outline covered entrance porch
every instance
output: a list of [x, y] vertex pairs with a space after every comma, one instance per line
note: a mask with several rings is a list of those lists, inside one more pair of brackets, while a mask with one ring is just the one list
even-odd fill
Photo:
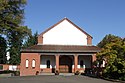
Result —
[[34, 75], [42, 73], [55, 73], [55, 71], [58, 71], [60, 73], [73, 73], [77, 71], [82, 71], [86, 69], [87, 68], [92, 68], [92, 64], [96, 59], [96, 54], [100, 49], [94, 46], [74, 46], [58, 45], [35, 45], [35, 46], [25, 49], [22, 50], [21, 57], [21, 67], [20, 72], [21, 70], [21, 76], [26, 75]]
[[41, 54], [40, 59], [40, 65], [41, 73], [55, 73], [55, 71], [58, 71], [60, 73], [73, 73], [77, 71], [82, 71], [80, 70], [84, 71], [86, 67], [87, 68], [91, 68], [92, 66], [93, 58], [94, 60], [93, 54], [51, 54], [45, 53], [47, 54], [43, 53], [45, 54]]
[[59, 72], [62, 73], [72, 73], [72, 69], [73, 61], [73, 56], [63, 55], [59, 57], [60, 61], [59, 59]]

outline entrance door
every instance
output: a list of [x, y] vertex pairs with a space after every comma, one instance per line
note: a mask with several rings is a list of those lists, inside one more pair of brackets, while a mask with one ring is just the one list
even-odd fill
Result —
[[72, 73], [72, 61], [71, 57], [67, 56], [60, 56], [59, 63], [59, 69], [61, 73]]

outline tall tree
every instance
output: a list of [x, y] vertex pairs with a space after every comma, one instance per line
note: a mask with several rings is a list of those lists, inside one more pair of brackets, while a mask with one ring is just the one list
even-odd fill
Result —
[[6, 55], [6, 46], [7, 48], [6, 40], [2, 37], [0, 35], [0, 64], [5, 64], [7, 60]]
[[38, 32], [34, 33], [34, 35], [29, 35], [25, 41], [23, 45], [23, 48], [26, 48], [37, 44], [38, 42], [37, 38], [38, 40], [38, 33], [36, 33]]
[[0, 0], [0, 33], [5, 34], [9, 33], [8, 32], [8, 30], [13, 30], [17, 28], [18, 26], [19, 28], [19, 26], [22, 22], [24, 11], [24, 7], [26, 3], [26, 0]]
[[27, 27], [23, 27], [23, 30], [22, 27], [20, 27], [20, 29], [19, 27], [17, 31], [14, 30], [10, 31], [10, 34], [9, 32], [7, 36], [8, 38], [9, 49], [10, 55], [10, 61], [9, 59], [10, 64], [19, 64], [20, 62], [20, 50], [22, 46], [23, 39], [27, 36], [30, 35], [31, 31], [30, 33], [30, 30], [27, 30]]
[[8, 47], [9, 45], [9, 50], [8, 50], [10, 53], [10, 64], [19, 64], [20, 60], [20, 50], [22, 43], [23, 38], [28, 34], [32, 33], [30, 32], [32, 31], [25, 26], [22, 26], [24, 15], [24, 7], [26, 4], [26, 0], [0, 0], [0, 34], [2, 34], [6, 35], [8, 42], [7, 40]]

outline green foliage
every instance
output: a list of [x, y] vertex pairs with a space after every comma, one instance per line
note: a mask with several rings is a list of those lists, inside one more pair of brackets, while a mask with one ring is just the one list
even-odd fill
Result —
[[24, 11], [24, 7], [26, 3], [26, 1], [24, 0], [0, 0], [0, 33], [3, 34], [7, 34], [8, 32], [8, 30], [12, 30], [17, 28], [22, 22]]
[[8, 51], [10, 52], [10, 64], [19, 64], [20, 62], [20, 51], [22, 44], [24, 38], [30, 34], [31, 34], [31, 30], [26, 27], [27, 26], [22, 26], [23, 22], [24, 14], [24, 7], [26, 4], [26, 0], [0, 0], [0, 34], [4, 35], [2, 34], [4, 34], [7, 40]]
[[29, 36], [27, 35], [31, 34], [31, 30], [26, 27], [22, 27], [22, 26], [17, 29], [18, 30], [13, 30], [9, 31], [8, 36], [7, 34], [9, 47], [10, 57], [10, 64], [15, 64], [13, 65], [18, 64], [20, 63], [20, 51], [24, 37]]
[[23, 48], [26, 48], [37, 44], [38, 42], [37, 41], [38, 37], [38, 33], [37, 32], [33, 35], [29, 35], [23, 45]]
[[106, 78], [107, 77], [115, 79], [120, 79], [124, 77], [125, 75], [125, 43], [124, 39], [121, 39], [120, 37], [109, 34], [110, 35], [106, 35], [102, 41], [97, 45], [100, 47], [102, 47], [102, 51], [97, 54], [97, 59], [99, 62], [103, 60], [104, 59], [105, 59], [107, 63], [105, 68], [103, 72], [103, 74]]
[[3, 70], [3, 65], [0, 65], [0, 70]]
[[6, 63], [7, 60], [6, 55], [6, 50], [7, 46], [6, 41], [3, 37], [0, 36], [0, 64], [2, 64]]
[[101, 42], [99, 42], [97, 46], [101, 48], [102, 48], [107, 44], [113, 42], [111, 43], [115, 42], [114, 43], [117, 41], [121, 41], [121, 38], [117, 36], [109, 34], [110, 35], [106, 35]]
[[1, 71], [0, 74], [10, 74], [10, 72], [12, 77], [12, 75], [15, 76], [20, 76], [20, 71], [15, 71], [7, 70], [3, 70], [5, 71]]

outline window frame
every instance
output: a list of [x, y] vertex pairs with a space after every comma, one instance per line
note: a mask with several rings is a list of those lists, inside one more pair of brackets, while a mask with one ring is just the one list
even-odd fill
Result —
[[27, 58], [25, 61], [25, 67], [28, 68], [29, 66], [29, 60]]
[[32, 68], [35, 68], [36, 66], [36, 62], [34, 58], [32, 61]]

